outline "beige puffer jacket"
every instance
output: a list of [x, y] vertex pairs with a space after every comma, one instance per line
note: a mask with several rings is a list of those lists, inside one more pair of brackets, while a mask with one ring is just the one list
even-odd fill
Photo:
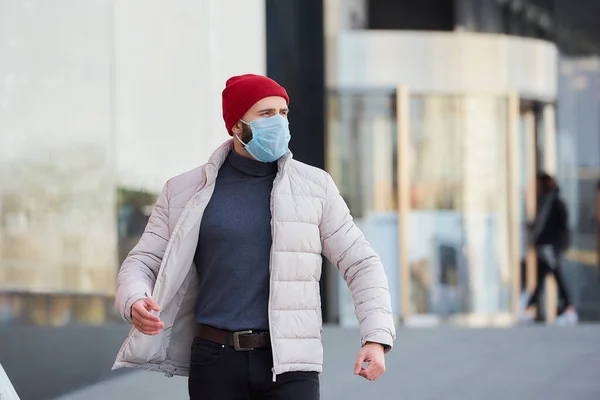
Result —
[[[347, 207], [330, 176], [326, 172], [293, 160], [289, 152], [278, 161], [279, 170], [273, 185], [271, 203], [273, 244], [271, 249], [269, 317], [273, 354], [273, 375], [291, 371], [322, 371], [322, 323], [319, 290], [323, 254], [340, 270], [352, 293], [359, 323], [362, 344], [369, 341], [385, 344], [391, 348], [395, 335], [387, 278], [379, 258], [354, 224]], [[144, 233], [123, 264], [117, 278], [116, 306], [125, 320], [130, 321], [130, 309], [133, 303], [148, 294], [162, 307], [159, 315], [165, 326], [159, 334], [148, 337], [133, 328], [121, 348], [113, 368], [129, 367], [163, 372], [167, 375], [187, 375], [195, 326], [194, 308], [197, 295], [198, 279], [193, 257], [197, 246], [202, 215], [213, 192], [218, 171], [232, 148], [233, 142], [229, 140], [215, 151], [207, 164], [169, 180], [161, 192]]]

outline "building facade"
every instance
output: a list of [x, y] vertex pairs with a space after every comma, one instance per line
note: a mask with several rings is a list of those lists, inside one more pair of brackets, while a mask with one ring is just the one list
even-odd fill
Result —
[[[381, 255], [388, 272], [396, 316], [405, 323], [429, 324], [445, 321], [479, 325], [514, 324], [521, 286], [531, 289], [535, 282], [535, 252], [527, 244], [526, 223], [534, 218], [536, 205], [535, 176], [540, 169], [556, 175], [569, 209], [573, 243], [567, 255], [564, 269], [582, 319], [599, 320], [596, 244], [596, 180], [600, 177], [598, 109], [598, 44], [588, 37], [594, 33], [587, 14], [600, 15], [600, 8], [587, 3], [580, 11], [552, 1], [451, 1], [325, 0], [326, 77], [328, 105], [326, 165], [338, 183], [357, 221]], [[337, 283], [338, 309], [330, 308], [343, 324], [355, 325], [351, 300], [342, 282]], [[546, 305], [548, 317], [554, 319], [557, 297], [553, 280], [546, 281]]]
[[[582, 320], [600, 320], [597, 244], [600, 165], [600, 46], [596, 32], [600, 8], [594, 1], [510, 0], [216, 0], [136, 1], [0, 1], [0, 343], [0, 361], [23, 399], [48, 398], [108, 376], [108, 369], [128, 328], [113, 312], [114, 281], [121, 261], [141, 235], [156, 197], [167, 179], [205, 162], [214, 148], [228, 138], [221, 117], [220, 93], [228, 76], [244, 73], [266, 73], [286, 87], [290, 95], [291, 147], [295, 158], [331, 172], [358, 223], [381, 256], [389, 278], [395, 315], [404, 324], [436, 324], [442, 321], [485, 326], [513, 324], [519, 293], [535, 281], [535, 256], [527, 244], [526, 224], [535, 214], [535, 174], [542, 169], [556, 175], [569, 210], [572, 240], [564, 271]], [[324, 320], [349, 326], [356, 324], [351, 298], [337, 271], [331, 266], [322, 274], [321, 289]], [[546, 298], [550, 318], [558, 298], [549, 280]]]
[[221, 116], [221, 94], [226, 78], [239, 73], [266, 73], [265, 5], [263, 0], [197, 1], [148, 1], [45, 2], [36, 0], [23, 2], [0, 1], [0, 337], [0, 361], [23, 399], [46, 398], [107, 375], [113, 359], [128, 330], [125, 325], [113, 325], [118, 319], [113, 310], [115, 280], [120, 262], [139, 238], [156, 197], [168, 178], [204, 163], [215, 148], [228, 138]]

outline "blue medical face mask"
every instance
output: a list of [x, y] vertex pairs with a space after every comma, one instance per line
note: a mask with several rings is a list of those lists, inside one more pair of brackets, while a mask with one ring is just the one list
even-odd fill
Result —
[[284, 155], [288, 150], [288, 145], [291, 138], [288, 119], [279, 114], [266, 118], [259, 118], [248, 123], [242, 120], [239, 120], [250, 127], [253, 135], [253, 138], [248, 143], [244, 143], [236, 134], [236, 138], [242, 143], [249, 154], [257, 160], [266, 163], [274, 162]]

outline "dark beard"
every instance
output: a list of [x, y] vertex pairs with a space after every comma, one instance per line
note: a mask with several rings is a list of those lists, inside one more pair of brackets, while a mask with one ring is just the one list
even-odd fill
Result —
[[250, 126], [246, 125], [247, 124], [242, 124], [242, 133], [241, 138], [240, 138], [243, 143], [247, 144], [252, 140], [253, 136]]

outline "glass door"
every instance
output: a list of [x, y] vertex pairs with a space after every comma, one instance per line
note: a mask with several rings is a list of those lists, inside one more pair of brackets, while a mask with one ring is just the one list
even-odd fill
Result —
[[[394, 313], [409, 324], [447, 321], [476, 325], [502, 325], [514, 322], [521, 288], [521, 260], [527, 260], [523, 273], [528, 282], [535, 282], [528, 272], [535, 271], [535, 253], [527, 250], [526, 223], [535, 213], [536, 141], [536, 115], [534, 109], [519, 109], [520, 100], [515, 93], [499, 96], [487, 94], [414, 95], [404, 86], [395, 91], [330, 92], [327, 165], [351, 211], [357, 224], [381, 257], [388, 276]], [[343, 280], [338, 275], [336, 287], [340, 322], [344, 325], [356, 325], [352, 298]]]
[[[527, 224], [535, 220], [537, 209], [537, 189], [536, 180], [538, 172], [543, 171], [553, 176], [556, 176], [557, 163], [555, 117], [554, 106], [550, 104], [543, 104], [528, 102], [523, 102], [520, 107], [519, 122], [519, 139], [523, 150], [520, 155], [520, 162], [522, 166], [519, 183], [520, 187], [521, 219], [522, 219], [521, 232], [522, 241], [521, 246], [524, 279], [522, 287], [529, 293], [533, 293], [537, 282], [537, 262], [535, 249], [531, 244], [533, 239], [528, 236]], [[552, 322], [556, 317], [556, 308], [558, 299], [556, 284], [552, 276], [548, 275], [545, 281], [543, 294], [544, 302], [538, 306], [537, 313], [539, 319], [545, 313], [546, 320]]]
[[509, 323], [512, 319], [516, 302], [515, 292], [519, 278], [518, 259], [515, 255], [516, 245], [510, 234], [518, 220], [514, 215], [516, 180], [509, 175], [516, 170], [509, 163], [511, 153], [519, 144], [508, 139], [515, 130], [511, 126], [509, 109], [517, 103], [507, 98], [488, 95], [408, 95], [407, 89], [401, 87], [398, 91], [399, 155], [400, 254], [402, 314], [407, 324], [444, 320], [484, 325]]
[[535, 250], [530, 244], [532, 239], [528, 237], [528, 232], [527, 225], [533, 221], [535, 217], [537, 204], [536, 181], [538, 166], [539, 152], [538, 142], [536, 132], [536, 118], [534, 105], [530, 104], [523, 104], [520, 109], [519, 120], [519, 138], [523, 151], [520, 152], [520, 159], [522, 167], [519, 180], [520, 192], [521, 220], [521, 236], [523, 240], [521, 244], [521, 254], [523, 261], [524, 268], [523, 272], [524, 276], [524, 283], [523, 288], [530, 293], [534, 290], [536, 283], [536, 266], [537, 264]]
[[[394, 314], [399, 315], [398, 288], [399, 284], [398, 271], [398, 221], [397, 170], [396, 97], [393, 91], [349, 91], [330, 93], [328, 112], [329, 118], [327, 152], [327, 168], [338, 185], [341, 194], [347, 203], [353, 216], [355, 224], [361, 229], [383, 262], [388, 278]], [[351, 294], [340, 274], [336, 273], [339, 319], [342, 326], [355, 326], [357, 323]]]

